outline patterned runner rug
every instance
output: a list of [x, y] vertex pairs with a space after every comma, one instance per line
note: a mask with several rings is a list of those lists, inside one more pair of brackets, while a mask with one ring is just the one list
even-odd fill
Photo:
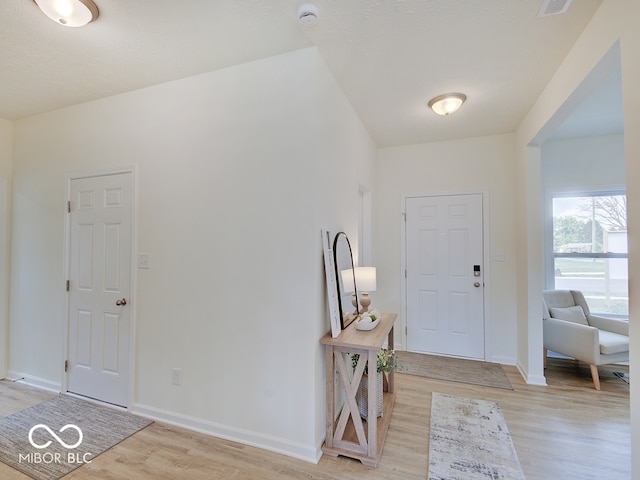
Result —
[[82, 465], [91, 461], [100, 454], [151, 423], [150, 421], [123, 411], [65, 395], [60, 395], [52, 399], [0, 419], [0, 461], [37, 480], [56, 480]]
[[500, 404], [433, 392], [432, 397], [429, 450], [429, 480], [524, 480], [524, 475], [499, 405]]
[[399, 372], [436, 379], [514, 390], [500, 364], [441, 356], [401, 351], [397, 352], [398, 362], [402, 368]]

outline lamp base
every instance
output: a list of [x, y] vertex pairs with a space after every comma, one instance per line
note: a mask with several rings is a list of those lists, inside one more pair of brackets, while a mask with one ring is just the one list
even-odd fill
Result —
[[362, 308], [359, 313], [365, 313], [369, 311], [370, 309], [369, 307], [371, 303], [371, 299], [368, 292], [361, 292], [360, 298], [359, 298]]

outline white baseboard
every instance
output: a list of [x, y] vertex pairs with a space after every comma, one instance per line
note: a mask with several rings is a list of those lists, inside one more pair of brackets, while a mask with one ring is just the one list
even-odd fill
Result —
[[154, 407], [136, 403], [131, 407], [130, 412], [147, 418], [190, 430], [220, 438], [259, 448], [316, 464], [319, 462], [322, 452], [320, 446], [311, 446], [300, 444], [284, 439], [234, 427]]
[[521, 363], [517, 362], [516, 366], [521, 375], [527, 384], [532, 385], [547, 386], [546, 379], [543, 374], [542, 376], [536, 375], [530, 375]]
[[[292, 442], [288, 440], [213, 422], [141, 404], [134, 404], [129, 410], [133, 413], [155, 420], [205, 434], [274, 452], [316, 464], [318, 463], [322, 454], [321, 448], [322, 442], [315, 446], [309, 446]], [[22, 383], [42, 389], [57, 393], [61, 392], [61, 384], [35, 376], [13, 371], [8, 371], [5, 379], [16, 382]]]
[[493, 356], [492, 356], [490, 360], [486, 360], [493, 363], [497, 363], [503, 365], [515, 366], [516, 364], [516, 359], [511, 357]]
[[54, 382], [50, 380], [35, 376], [13, 371], [7, 371], [6, 379], [18, 383], [22, 383], [42, 389], [57, 393], [61, 393], [62, 387], [59, 382]]

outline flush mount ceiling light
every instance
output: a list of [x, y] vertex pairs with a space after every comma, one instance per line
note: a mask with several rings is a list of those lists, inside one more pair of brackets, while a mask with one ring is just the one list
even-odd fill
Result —
[[428, 101], [428, 105], [437, 115], [448, 115], [457, 111], [466, 99], [466, 95], [459, 93], [450, 93], [446, 94], [440, 95]]
[[81, 27], [91, 22], [97, 18], [99, 14], [98, 8], [92, 0], [33, 0], [42, 11], [46, 15], [52, 20], [62, 25], [70, 27]]

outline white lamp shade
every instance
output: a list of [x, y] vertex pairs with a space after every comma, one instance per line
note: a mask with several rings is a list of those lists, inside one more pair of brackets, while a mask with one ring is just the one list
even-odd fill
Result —
[[97, 7], [92, 0], [34, 0], [43, 13], [55, 22], [68, 27], [80, 27], [85, 25], [96, 19], [99, 13]]
[[353, 270], [351, 269], [346, 269], [341, 271], [342, 284], [344, 293], [353, 293], [354, 289]]
[[[360, 293], [364, 291], [368, 292], [376, 290], [376, 267], [355, 267], [356, 287]], [[343, 289], [345, 293], [353, 293], [354, 291], [353, 271], [350, 269], [341, 270], [342, 284], [343, 282]]]
[[429, 101], [428, 105], [437, 115], [448, 115], [458, 110], [466, 99], [465, 94], [455, 93], [451, 93], [438, 96]]
[[376, 267], [355, 267], [356, 282], [356, 286], [358, 291], [367, 292], [376, 291]]

